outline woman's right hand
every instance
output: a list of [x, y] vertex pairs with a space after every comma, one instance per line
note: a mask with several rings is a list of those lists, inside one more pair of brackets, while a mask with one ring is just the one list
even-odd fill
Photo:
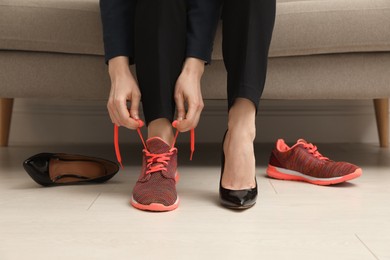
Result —
[[[139, 105], [141, 97], [141, 94], [137, 83], [129, 68], [129, 61], [127, 57], [119, 56], [109, 60], [109, 73], [111, 80], [111, 89], [108, 101], [107, 106], [112, 123], [113, 123], [119, 126], [123, 126], [130, 129], [137, 129], [139, 125], [138, 121], [139, 117]], [[129, 112], [127, 105], [127, 100], [131, 103]]]

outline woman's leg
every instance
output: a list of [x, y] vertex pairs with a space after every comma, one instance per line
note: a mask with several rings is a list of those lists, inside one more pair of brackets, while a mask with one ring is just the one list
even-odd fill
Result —
[[182, 66], [185, 58], [186, 48], [186, 22], [187, 18], [186, 5], [186, 1], [168, 0], [141, 0], [137, 2], [136, 16], [135, 41], [135, 56], [137, 73], [137, 77], [142, 97], [141, 97], [146, 124], [148, 127], [148, 137], [158, 136], [167, 142], [172, 143], [173, 135], [171, 124], [175, 113], [174, 90], [176, 81], [181, 72]]
[[241, 97], [251, 100], [257, 109], [260, 98], [263, 90], [266, 77], [268, 53], [274, 25], [275, 15], [275, 0], [243, 0], [239, 1], [233, 0], [224, 0], [222, 13], [223, 25], [223, 52], [224, 60], [228, 75], [228, 106], [229, 110], [233, 105], [236, 98]]
[[224, 145], [226, 160], [222, 182], [222, 186], [228, 189], [236, 189], [253, 188], [255, 184], [255, 161], [253, 143], [256, 134], [255, 119], [260, 98], [262, 94], [266, 77], [268, 53], [275, 19], [275, 0], [225, 0], [222, 13], [223, 25], [223, 50], [224, 60], [228, 75], [228, 107], [229, 111], [228, 130]]
[[145, 147], [143, 151], [142, 168], [138, 180], [133, 189], [131, 203], [134, 207], [142, 210], [159, 211], [168, 211], [176, 209], [179, 203], [179, 199], [176, 189], [176, 183], [178, 178], [177, 169], [177, 149], [172, 149], [173, 135], [171, 124], [175, 111], [174, 92], [176, 80], [180, 75], [186, 52], [186, 1], [170, 0], [137, 0], [135, 27], [135, 60], [142, 104], [148, 130], [148, 139], [145, 143]]

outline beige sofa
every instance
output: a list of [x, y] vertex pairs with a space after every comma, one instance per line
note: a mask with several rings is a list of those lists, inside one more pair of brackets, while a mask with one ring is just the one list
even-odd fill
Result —
[[[389, 141], [388, 100], [390, 96], [390, 0], [279, 0], [277, 6], [277, 17], [270, 55], [268, 76], [263, 99], [374, 99], [381, 147], [387, 147]], [[109, 91], [109, 80], [103, 58], [102, 36], [98, 0], [0, 0], [0, 146], [7, 146], [14, 98], [32, 97], [70, 99], [106, 99]], [[213, 64], [208, 66], [203, 82], [203, 94], [206, 99], [225, 99], [225, 73], [221, 53], [221, 35], [218, 31], [213, 58]]]

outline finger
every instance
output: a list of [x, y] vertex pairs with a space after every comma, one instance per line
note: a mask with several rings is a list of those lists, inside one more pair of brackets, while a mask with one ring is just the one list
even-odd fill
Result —
[[199, 113], [198, 108], [198, 103], [196, 102], [189, 102], [187, 115], [186, 113], [185, 118], [185, 119], [177, 123], [177, 129], [181, 132], [185, 132], [190, 130], [196, 126], [195, 122], [196, 124], [197, 113]]
[[200, 94], [200, 100], [199, 98], [198, 103], [197, 110], [195, 120], [193, 128], [197, 127], [198, 123], [199, 123], [200, 117], [204, 107], [204, 104], [203, 99], [201, 93]]
[[107, 107], [109, 114], [110, 117], [112, 122], [113, 123], [119, 126], [120, 126], [120, 123], [118, 118], [116, 114], [116, 109], [114, 107], [113, 102], [109, 100], [107, 104]]
[[113, 123], [119, 126], [119, 120], [117, 118], [114, 106], [113, 98], [114, 94], [113, 89], [112, 87], [111, 89], [107, 103], [106, 107], [107, 107], [108, 112], [112, 122]]
[[196, 128], [200, 120], [201, 113], [203, 109], [203, 107], [204, 106], [200, 105], [196, 113], [195, 114], [195, 118], [193, 123], [193, 127], [190, 129], [195, 128]]
[[108, 110], [109, 116], [111, 120], [112, 123], [115, 124], [116, 124], [114, 117], [111, 112], [112, 111]]
[[115, 106], [117, 113], [119, 116], [120, 124], [130, 129], [135, 129], [138, 127], [138, 123], [134, 118], [133, 120], [130, 116], [129, 110], [127, 109], [126, 100], [124, 99], [120, 99], [115, 101]]
[[130, 115], [132, 118], [138, 120], [139, 118], [139, 109], [140, 99], [141, 97], [139, 93], [133, 93], [131, 98], [131, 102]]
[[192, 124], [192, 125], [189, 130], [190, 130], [197, 127], [198, 124], [200, 119], [201, 113], [203, 109], [204, 105], [202, 100], [197, 103], [197, 104], [195, 108], [196, 109], [194, 117]]
[[186, 110], [185, 112], [184, 98], [182, 94], [178, 94], [175, 98], [176, 107], [178, 112], [178, 117], [176, 118], [180, 121], [184, 119], [185, 118]]

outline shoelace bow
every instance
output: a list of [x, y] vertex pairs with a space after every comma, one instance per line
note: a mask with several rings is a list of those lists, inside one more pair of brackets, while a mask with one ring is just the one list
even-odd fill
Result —
[[306, 148], [309, 152], [309, 153], [313, 154], [313, 156], [321, 160], [328, 160], [330, 159], [326, 157], [321, 154], [318, 150], [317, 146], [316, 146], [311, 143], [304, 143], [304, 148]]
[[[143, 121], [139, 119], [139, 126], [137, 129], [138, 134], [142, 142], [144, 147], [145, 155], [148, 157], [147, 162], [147, 169], [146, 174], [159, 171], [167, 171], [166, 165], [167, 166], [173, 152], [172, 150], [175, 146], [176, 140], [179, 132], [177, 129], [175, 134], [173, 143], [169, 152], [158, 154], [150, 153], [148, 150], [142, 134], [141, 129], [144, 125]], [[121, 153], [120, 155], [118, 132], [119, 127], [115, 123], [114, 128], [114, 143], [117, 160], [121, 166], [122, 170], [124, 168], [122, 162]], [[195, 148], [195, 133], [194, 129], [191, 129], [190, 134], [190, 147], [191, 151], [190, 160], [192, 160], [193, 155]], [[172, 126], [176, 128], [177, 121], [173, 121]]]

